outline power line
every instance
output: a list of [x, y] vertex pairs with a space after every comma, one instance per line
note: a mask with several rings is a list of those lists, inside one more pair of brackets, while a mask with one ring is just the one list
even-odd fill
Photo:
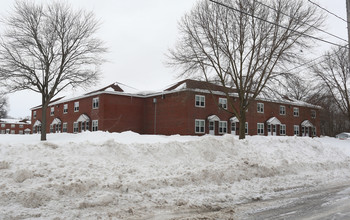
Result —
[[310, 0], [307, 1], [309, 2], [320, 8], [330, 14], [347, 23], [349, 22], [347, 21], [341, 17], [330, 11], [316, 3]]
[[263, 21], [270, 24], [289, 30], [290, 30], [297, 33], [301, 35], [303, 35], [316, 40], [336, 46], [340, 47], [344, 47], [347, 48], [347, 47], [342, 45], [331, 42], [326, 40], [309, 35], [301, 32], [300, 31], [292, 30], [289, 28], [285, 27], [281, 25], [264, 19], [256, 16], [235, 8], [227, 5], [220, 2], [215, 1], [213, 0], [209, 0], [209, 1], [227, 8], [244, 14]]
[[[331, 36], [346, 42], [348, 42], [348, 41], [338, 36], [323, 30], [319, 28], [314, 26], [315, 25], [311, 25], [307, 23], [304, 23], [310, 27], [312, 27], [319, 31], [323, 32]], [[255, 1], [262, 5], [268, 8], [273, 10], [278, 11], [278, 10], [274, 8], [259, 1]], [[285, 13], [281, 12], [281, 14], [282, 14], [291, 18], [292, 18], [291, 16]]]

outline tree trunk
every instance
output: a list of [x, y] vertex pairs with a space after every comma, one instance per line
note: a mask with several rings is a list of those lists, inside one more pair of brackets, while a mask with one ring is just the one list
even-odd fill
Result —
[[47, 108], [47, 104], [44, 104], [43, 102], [42, 109], [42, 117], [41, 132], [41, 141], [45, 141], [47, 140], [46, 137], [46, 121], [47, 123], [46, 116]]
[[245, 139], [245, 127], [246, 117], [246, 113], [244, 110], [240, 112], [239, 125], [239, 139]]

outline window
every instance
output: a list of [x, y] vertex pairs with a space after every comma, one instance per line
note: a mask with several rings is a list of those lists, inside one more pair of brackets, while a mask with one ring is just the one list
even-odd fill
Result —
[[89, 122], [85, 122], [86, 124], [86, 130], [89, 131]]
[[15, 124], [11, 124], [11, 128], [15, 128]]
[[68, 104], [64, 104], [64, 106], [63, 113], [66, 114], [68, 113]]
[[315, 110], [311, 110], [311, 116], [313, 119], [316, 118], [316, 111]]
[[285, 124], [281, 124], [280, 127], [280, 135], [286, 135], [286, 125]]
[[299, 117], [299, 108], [295, 107], [293, 109], [293, 116], [295, 117]]
[[53, 116], [54, 114], [54, 107], [51, 107], [50, 115]]
[[93, 120], [92, 123], [92, 131], [98, 131], [98, 120]]
[[1, 130], [1, 134], [5, 134], [5, 130]]
[[36, 119], [36, 111], [34, 111], [33, 114], [33, 118]]
[[79, 110], [79, 102], [74, 102], [74, 112], [78, 112]]
[[11, 134], [15, 134], [15, 130], [11, 130]]
[[19, 128], [23, 128], [24, 127], [21, 123], [21, 125], [19, 125]]
[[74, 122], [73, 125], [73, 131], [74, 133], [78, 133], [79, 131], [79, 127], [77, 126], [79, 126], [78, 122]]
[[98, 109], [99, 105], [99, 98], [97, 97], [98, 98], [93, 98], [92, 103], [93, 109]]
[[264, 113], [264, 104], [262, 103], [257, 103], [257, 112], [260, 113]]
[[231, 133], [236, 134], [236, 122], [232, 122], [231, 125]]
[[299, 134], [299, 126], [298, 125], [294, 125], [294, 135], [298, 136]]
[[227, 133], [227, 122], [225, 121], [220, 121], [219, 124], [219, 134], [223, 134]]
[[205, 133], [205, 122], [204, 120], [200, 120], [196, 119], [195, 122], [195, 133]]
[[257, 123], [257, 134], [260, 135], [264, 135], [264, 123]]
[[195, 106], [198, 107], [205, 107], [205, 96], [197, 95], [195, 97]]
[[61, 123], [60, 123], [56, 125], [56, 133], [60, 133], [61, 131]]
[[5, 128], [5, 124], [1, 124], [1, 128]]
[[24, 134], [23, 130], [19, 130], [19, 134]]
[[224, 108], [222, 109], [227, 109], [227, 99], [225, 98], [219, 98], [219, 107]]
[[63, 123], [62, 132], [67, 132], [67, 123]]
[[248, 122], [245, 122], [245, 134], [248, 134]]
[[286, 114], [286, 110], [285, 106], [282, 106], [281, 104], [280, 109], [280, 115], [285, 115]]
[[53, 131], [53, 125], [50, 125], [50, 133], [53, 133], [54, 129]]
[[316, 135], [316, 127], [312, 127], [312, 136], [315, 137]]

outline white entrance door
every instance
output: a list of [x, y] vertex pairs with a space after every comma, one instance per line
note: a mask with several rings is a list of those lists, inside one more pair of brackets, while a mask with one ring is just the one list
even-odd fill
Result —
[[271, 124], [268, 124], [267, 127], [267, 131], [269, 132], [267, 132], [269, 137], [270, 135], [271, 137]]
[[272, 125], [272, 128], [273, 136], [276, 136], [277, 135], [277, 131], [276, 133], [277, 129], [276, 130], [277, 126], [278, 125]]
[[213, 121], [209, 121], [209, 134], [211, 135], [215, 135], [215, 122]]
[[236, 135], [236, 122], [232, 122], [231, 125], [231, 134]]

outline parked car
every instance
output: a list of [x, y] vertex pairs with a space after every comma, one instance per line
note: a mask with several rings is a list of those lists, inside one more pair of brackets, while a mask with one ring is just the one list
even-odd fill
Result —
[[350, 139], [350, 133], [344, 132], [341, 133], [337, 135], [336, 134], [336, 138], [338, 138], [342, 140], [349, 139]]

